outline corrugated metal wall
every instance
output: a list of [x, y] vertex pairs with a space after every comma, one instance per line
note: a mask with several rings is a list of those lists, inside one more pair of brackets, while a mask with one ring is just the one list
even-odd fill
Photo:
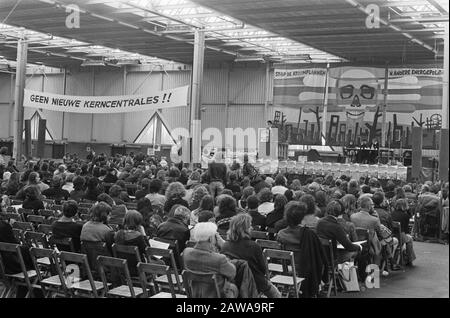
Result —
[[[202, 92], [202, 128], [215, 127], [224, 132], [226, 127], [236, 128], [261, 127], [265, 125], [264, 111], [266, 83], [265, 66], [255, 67], [245, 67], [235, 66], [229, 69], [225, 67], [205, 70]], [[81, 142], [90, 142], [92, 137], [96, 142], [119, 143], [123, 140], [129, 143], [133, 142], [141, 130], [145, 127], [154, 111], [106, 115], [89, 115], [68, 113], [64, 114], [64, 136], [68, 141]], [[68, 72], [66, 88], [66, 95], [123, 95], [123, 85], [124, 75], [122, 70], [112, 71], [100, 71], [96, 69], [95, 74], [91, 71], [77, 71]], [[151, 90], [167, 89], [190, 84], [191, 72], [183, 70], [166, 72], [154, 71], [149, 73], [143, 72], [127, 72], [125, 94], [139, 94]], [[8, 127], [8, 121], [12, 126], [13, 114], [9, 112], [10, 88], [11, 79], [9, 74], [0, 74], [0, 138], [8, 138], [12, 132], [12, 127]], [[63, 74], [52, 74], [44, 76], [40, 74], [27, 77], [26, 88], [41, 91], [43, 86], [46, 92], [63, 94]], [[163, 110], [161, 115], [170, 129], [182, 127], [189, 128], [190, 111], [189, 106]], [[58, 140], [62, 138], [63, 117], [62, 113], [47, 111], [42, 111], [41, 116], [47, 119], [47, 126], [54, 139]], [[29, 119], [34, 114], [35, 109], [25, 108], [25, 119]], [[229, 93], [227, 98], [227, 84], [229, 80]], [[268, 100], [272, 99], [272, 89]], [[272, 73], [269, 81], [272, 86]], [[229, 104], [227, 113], [227, 99]]]
[[11, 84], [10, 86], [11, 78], [11, 74], [5, 73], [0, 73], [0, 138], [6, 138], [10, 136], [12, 132], [13, 120], [11, 101], [14, 97], [11, 94]]

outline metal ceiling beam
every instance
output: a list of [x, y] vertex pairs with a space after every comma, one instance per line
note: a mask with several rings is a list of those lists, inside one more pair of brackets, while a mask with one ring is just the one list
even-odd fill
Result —
[[[379, 22], [402, 34], [406, 37], [434, 53], [435, 54], [437, 54], [437, 52], [434, 48], [415, 37], [404, 31], [400, 28], [381, 18], [378, 18]], [[368, 15], [364, 6], [358, 3], [357, 1], [353, 0], [344, 0], [348, 3], [353, 6], [357, 8], [365, 14]]]
[[448, 12], [435, 0], [426, 0], [441, 13], [443, 14], [447, 14], [448, 16]]
[[[103, 15], [80, 8], [81, 12], [89, 15], [97, 17], [97, 18], [109, 21], [113, 21], [122, 25], [130, 27], [130, 28], [140, 30], [149, 34], [155, 35], [160, 37], [164, 37], [176, 41], [187, 43], [192, 45], [193, 43], [192, 41], [188, 40], [182, 38], [169, 35], [162, 34], [159, 32], [154, 31], [149, 29], [134, 25], [131, 23], [122, 21], [118, 19], [111, 18]], [[236, 56], [236, 52], [227, 51], [210, 45], [204, 46], [208, 49], [220, 52], [226, 54]], [[50, 1], [55, 5], [64, 9], [68, 8], [66, 4], [56, 0], [37, 0], [39, 1], [47, 3]]]

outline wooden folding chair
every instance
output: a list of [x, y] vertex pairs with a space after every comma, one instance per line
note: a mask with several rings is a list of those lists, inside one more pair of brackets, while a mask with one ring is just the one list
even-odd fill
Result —
[[37, 228], [39, 224], [44, 224], [45, 219], [46, 218], [40, 215], [28, 215], [27, 217], [27, 221], [33, 224], [34, 227]]
[[[282, 250], [282, 246], [280, 242], [270, 240], [262, 239], [257, 239], [255, 242], [260, 246], [262, 250], [267, 249]], [[283, 264], [279, 263], [277, 263], [267, 262], [267, 265], [269, 272], [283, 273], [284, 272], [283, 268]], [[287, 270], [290, 271], [292, 270], [292, 266], [288, 266]]]
[[139, 280], [138, 277], [139, 275], [137, 271], [137, 263], [143, 262], [137, 246], [130, 246], [117, 244], [113, 244], [112, 247], [113, 256], [116, 258], [126, 259], [129, 267], [129, 271], [133, 281], [135, 282]]
[[25, 231], [23, 237], [26, 244], [31, 247], [42, 248], [47, 248], [49, 247], [46, 235], [44, 233], [29, 231]]
[[112, 256], [112, 255], [105, 242], [83, 241], [81, 241], [81, 249], [82, 253], [86, 254], [87, 256], [90, 268], [93, 275], [96, 279], [101, 279], [98, 271], [97, 258], [99, 256]]
[[183, 283], [186, 292], [187, 298], [197, 298], [192, 289], [193, 284], [198, 284], [202, 285], [207, 284], [214, 284], [216, 294], [210, 298], [222, 298], [222, 294], [220, 290], [217, 278], [215, 273], [203, 273], [186, 269], [182, 271]]
[[[170, 272], [169, 266], [149, 263], [143, 263], [139, 262], [137, 266], [138, 271], [140, 276], [141, 285], [143, 290], [144, 297], [147, 298], [149, 297], [148, 288], [151, 294], [150, 298], [186, 298], [186, 295], [177, 294], [175, 293], [174, 284], [171, 277]], [[168, 278], [168, 282], [170, 293], [165, 292], [161, 290], [156, 279], [159, 276], [164, 276], [164, 275]]]
[[27, 216], [28, 217], [30, 215], [34, 215], [34, 211], [30, 209], [19, 208], [18, 211], [19, 214], [21, 214], [24, 221], [28, 222]]
[[13, 228], [22, 230], [23, 231], [34, 231], [34, 227], [32, 223], [30, 222], [14, 222], [12, 226]]
[[319, 237], [323, 249], [327, 259], [328, 266], [327, 270], [329, 279], [328, 278], [329, 283], [328, 287], [327, 296], [329, 298], [331, 294], [331, 290], [333, 289], [334, 295], [337, 296], [337, 291], [338, 263], [336, 258], [334, 254], [334, 249], [332, 241], [324, 238]]
[[[72, 277], [72, 281], [68, 281], [68, 288], [73, 289], [73, 296], [93, 298], [101, 297], [103, 297], [105, 292], [103, 282], [95, 281], [93, 278], [88, 261], [87, 256], [83, 254], [62, 251], [59, 255], [60, 260], [64, 275], [66, 275], [66, 281], [67, 281], [67, 277], [73, 273], [68, 272], [68, 264], [70, 266], [77, 265], [79, 269], [80, 277]], [[83, 280], [82, 277], [88, 278]]]
[[392, 235], [398, 239], [398, 244], [396, 249], [394, 252], [394, 259], [397, 259], [396, 263], [403, 268], [404, 263], [403, 250], [403, 245], [404, 243], [402, 239], [401, 230], [401, 223], [397, 221], [392, 221], [393, 226]]
[[[181, 293], [183, 292], [182, 283], [182, 278], [179, 274], [173, 251], [170, 249], [164, 249], [148, 247], [146, 249], [146, 255], [149, 262], [152, 262], [152, 259], [156, 259], [162, 262], [168, 263], [169, 269], [171, 273], [171, 279], [175, 281], [179, 292]], [[164, 275], [157, 277], [156, 282], [164, 286], [168, 286], [168, 277]]]
[[14, 237], [19, 244], [22, 244], [24, 241], [24, 236], [23, 238], [24, 231], [20, 229], [14, 228], [12, 228], [12, 230]]
[[[54, 298], [59, 295], [63, 297], [71, 297], [72, 295], [70, 291], [67, 287], [65, 278], [61, 269], [56, 252], [53, 249], [30, 247], [30, 255], [34, 265], [35, 270], [37, 274], [37, 280], [41, 287], [41, 289], [45, 298]], [[39, 261], [43, 259], [48, 259], [48, 264], [44, 265]]]
[[[0, 276], [1, 280], [6, 284], [6, 288], [2, 294], [2, 298], [8, 298], [17, 293], [18, 286], [24, 286], [29, 290], [24, 298], [29, 298], [34, 296], [33, 291], [33, 285], [36, 279], [37, 275], [35, 270], [27, 270], [24, 261], [20, 245], [16, 244], [6, 243], [0, 242]], [[12, 274], [6, 273], [6, 267], [4, 259], [8, 257], [14, 257], [18, 262], [22, 271]]]
[[252, 230], [251, 233], [251, 239], [254, 240], [259, 239], [268, 240], [269, 238], [269, 233], [264, 231], [260, 231]]
[[37, 232], [43, 233], [47, 235], [48, 236], [50, 236], [52, 233], [52, 226], [47, 224], [39, 224], [37, 228]]
[[[133, 286], [128, 267], [126, 260], [112, 257], [102, 256], [98, 256], [97, 260], [99, 269], [100, 275], [102, 279], [104, 288], [107, 296], [112, 297], [131, 298], [135, 298], [140, 296], [144, 293], [142, 288]], [[110, 274], [111, 277], [114, 272], [118, 273], [122, 284], [118, 286], [111, 289], [109, 288], [108, 283], [106, 272], [107, 270]], [[125, 284], [123, 284], [123, 280], [125, 280]]]
[[48, 225], [52, 225], [54, 222], [58, 220], [58, 218], [56, 217], [49, 217], [44, 220], [44, 224]]
[[7, 212], [8, 213], [4, 213], [3, 216], [4, 219], [9, 222], [12, 219], [16, 221], [17, 222], [23, 222], [23, 219], [21, 215], [17, 213], [13, 213]]
[[38, 210], [38, 212], [39, 215], [45, 217], [43, 218], [55, 217], [55, 211], [50, 209], [42, 209]]
[[55, 248], [59, 251], [73, 252], [74, 254], [76, 251], [71, 237], [61, 238], [56, 237], [53, 235], [51, 235], [48, 240], [49, 244], [50, 247], [55, 249]]
[[[285, 289], [288, 297], [291, 290], [293, 290], [296, 299], [298, 298], [300, 292], [301, 284], [304, 279], [296, 276], [295, 262], [294, 257], [294, 252], [290, 251], [279, 250], [269, 249], [264, 249], [263, 253], [264, 253], [266, 260], [279, 260], [283, 265], [283, 273], [281, 274], [276, 273], [273, 277], [270, 277], [270, 272], [267, 266], [268, 277], [273, 284], [280, 287], [281, 290]], [[291, 269], [289, 272], [288, 267], [290, 262]]]

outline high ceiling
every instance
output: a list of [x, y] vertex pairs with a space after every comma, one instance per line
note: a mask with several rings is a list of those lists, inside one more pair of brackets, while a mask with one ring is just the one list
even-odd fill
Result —
[[[24, 35], [29, 41], [28, 62], [58, 67], [78, 65], [84, 62], [101, 61], [109, 65], [117, 65], [117, 61], [135, 59], [145, 64], [160, 63], [170, 61], [191, 64], [193, 56], [194, 29], [205, 29], [206, 41], [205, 62], [239, 60], [309, 62], [331, 62], [348, 61], [374, 64], [439, 62], [442, 57], [443, 45], [443, 23], [448, 23], [448, 3], [443, 0], [201, 0], [0, 0], [0, 59], [16, 60], [17, 39]], [[367, 29], [366, 24], [367, 14], [364, 9], [370, 4], [376, 4], [380, 10], [380, 28]], [[71, 5], [76, 5], [80, 13], [80, 28], [69, 28], [66, 23]]]
[[[383, 64], [387, 62], [392, 63], [419, 63], [423, 61], [431, 61], [442, 58], [443, 50], [443, 23], [448, 23], [448, 0], [413, 0], [409, 1], [393, 0], [191, 0], [194, 2], [231, 16], [242, 21], [346, 59], [353, 62]], [[367, 15], [365, 7], [376, 4], [379, 9], [380, 28], [366, 28]]]

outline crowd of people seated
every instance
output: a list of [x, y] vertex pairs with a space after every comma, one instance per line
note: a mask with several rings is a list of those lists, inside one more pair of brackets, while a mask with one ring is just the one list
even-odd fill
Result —
[[[327, 266], [331, 265], [321, 241], [330, 240], [338, 263], [353, 261], [359, 266], [359, 280], [364, 281], [365, 265], [374, 263], [380, 266], [384, 276], [401, 266], [412, 266], [415, 257], [412, 234], [430, 235], [438, 226], [439, 210], [448, 205], [448, 183], [407, 183], [391, 180], [386, 182], [366, 177], [356, 180], [343, 176], [310, 176], [305, 182], [285, 171], [272, 176], [260, 175], [245, 156], [243, 166], [236, 163], [227, 167], [218, 153], [210, 161], [207, 169], [190, 169], [182, 165], [166, 165], [154, 157], [134, 155], [109, 157], [101, 155], [83, 159], [76, 158], [59, 165], [49, 161], [29, 162], [21, 172], [12, 161], [1, 166], [2, 220], [0, 224], [0, 242], [19, 243], [12, 231], [15, 220], [5, 217], [17, 204], [37, 215], [48, 207], [50, 201], [61, 206], [58, 217], [50, 226], [54, 238], [71, 238], [75, 253], [82, 253], [82, 242], [105, 242], [110, 251], [113, 244], [136, 246], [141, 257], [151, 262], [145, 253], [152, 237], [175, 243], [181, 256], [177, 261], [178, 269], [217, 274], [221, 297], [244, 297], [261, 296], [274, 298], [283, 296], [280, 287], [271, 282], [264, 250], [252, 237], [252, 231], [267, 232], [267, 238], [280, 244], [282, 250], [292, 251], [294, 255], [296, 275], [304, 279], [300, 289], [302, 297], [318, 297], [329, 282]], [[192, 284], [193, 292], [197, 297], [211, 297], [215, 295], [210, 284]], [[7, 260], [6, 273], [13, 273], [21, 270], [14, 259]], [[421, 216], [412, 228], [410, 222], [418, 212]], [[400, 233], [395, 235], [395, 222], [400, 222]], [[27, 267], [32, 268], [29, 257], [23, 257]], [[136, 264], [129, 264], [131, 273], [136, 273]], [[403, 255], [404, 263], [399, 265], [399, 254]], [[361, 230], [369, 234], [361, 239]], [[81, 213], [87, 203], [89, 210]]]

